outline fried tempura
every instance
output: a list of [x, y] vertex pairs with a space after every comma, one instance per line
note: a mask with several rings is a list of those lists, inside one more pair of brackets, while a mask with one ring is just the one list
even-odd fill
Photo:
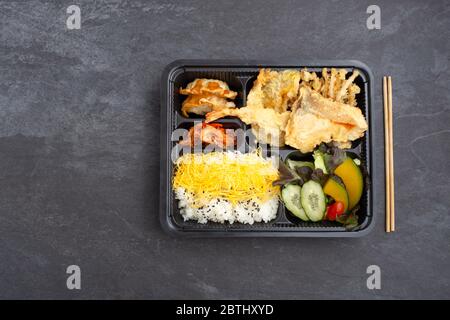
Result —
[[252, 126], [252, 131], [258, 141], [276, 146], [290, 145], [305, 153], [311, 151], [322, 142], [336, 141], [340, 147], [345, 148], [349, 147], [352, 141], [362, 137], [367, 129], [367, 123], [360, 109], [356, 107], [356, 96], [361, 90], [354, 82], [358, 74], [357, 70], [353, 71], [352, 75], [346, 80], [347, 69], [323, 68], [321, 78], [314, 72], [309, 72], [305, 69], [300, 71], [294, 70], [275, 71], [268, 69], [261, 69], [247, 98], [247, 105], [243, 108], [221, 108], [208, 113], [205, 121], [210, 122], [223, 117], [230, 116], [238, 117], [244, 122]]
[[292, 113], [287, 125], [285, 139], [286, 144], [299, 149], [303, 154], [311, 151], [322, 142], [328, 142], [335, 141], [339, 143], [341, 147], [347, 147], [349, 142], [362, 137], [367, 128], [367, 123], [360, 109], [352, 106], [325, 98], [318, 93], [306, 87], [300, 88], [300, 97], [294, 105]]
[[286, 127], [290, 112], [288, 111], [282, 113], [278, 113], [273, 109], [256, 108], [244, 107], [245, 108], [225, 109], [211, 112], [206, 115], [206, 122], [211, 122], [220, 118], [228, 116], [233, 116], [237, 117], [247, 124], [250, 124], [257, 139], [262, 143], [266, 143], [275, 146], [284, 146], [284, 128]]
[[272, 109], [280, 113], [287, 111], [289, 102], [290, 104], [297, 98], [300, 78], [300, 71], [295, 70], [273, 71], [269, 69], [261, 69], [247, 98], [247, 107], [254, 109]]

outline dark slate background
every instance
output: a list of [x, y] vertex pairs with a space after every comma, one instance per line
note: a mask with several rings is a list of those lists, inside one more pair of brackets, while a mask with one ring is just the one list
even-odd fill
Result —
[[[449, 111], [450, 83], [449, 53], [450, 6], [447, 1], [333, 1], [327, 2], [301, 1], [206, 1], [152, 2], [142, 1], [3, 1], [0, 6], [0, 298], [88, 299], [95, 298], [332, 298], [450, 298], [450, 187], [450, 115]], [[159, 179], [160, 76], [165, 65], [180, 58], [287, 59], [303, 62], [309, 59], [357, 59], [367, 63], [375, 75], [374, 113], [382, 109], [381, 80], [383, 75], [391, 74], [394, 82], [397, 231], [391, 235], [384, 232], [382, 198], [376, 205], [377, 225], [369, 236], [358, 239], [221, 239], [188, 240], [171, 238], [163, 232], [158, 221]], [[82, 290], [66, 290], [66, 266], [77, 263], [82, 269]], [[366, 28], [366, 7], [377, 3], [382, 9], [382, 29], [370, 31]], [[82, 30], [66, 30], [66, 8], [71, 4], [81, 5]], [[366, 289], [366, 267], [372, 264], [380, 265], [382, 273], [382, 290]], [[382, 127], [373, 128], [378, 144], [374, 149], [376, 154], [382, 154]], [[381, 173], [383, 162], [375, 164]]]

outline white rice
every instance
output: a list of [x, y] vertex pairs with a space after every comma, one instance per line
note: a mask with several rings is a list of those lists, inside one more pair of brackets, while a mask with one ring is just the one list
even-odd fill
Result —
[[194, 220], [200, 223], [204, 224], [210, 221], [221, 223], [229, 222], [231, 225], [235, 222], [252, 225], [255, 222], [268, 222], [272, 220], [276, 217], [278, 206], [278, 198], [276, 196], [262, 204], [255, 201], [250, 201], [234, 205], [226, 199], [217, 198], [212, 200], [207, 204], [198, 208], [191, 206], [194, 197], [183, 188], [180, 187], [175, 190], [175, 196], [179, 204], [180, 211], [185, 221], [190, 220]]

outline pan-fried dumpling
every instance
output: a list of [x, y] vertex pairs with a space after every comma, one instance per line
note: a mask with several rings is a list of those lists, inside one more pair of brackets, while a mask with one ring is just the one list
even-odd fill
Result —
[[219, 111], [225, 108], [235, 108], [235, 104], [233, 102], [229, 101], [224, 98], [211, 94], [201, 94], [197, 95], [191, 95], [186, 98], [182, 104], [182, 108], [181, 111], [184, 116], [188, 117], [188, 113], [192, 113], [200, 115], [204, 115], [209, 112], [214, 111]]
[[193, 82], [189, 83], [185, 89], [181, 88], [180, 93], [184, 95], [193, 95], [208, 94], [212, 94], [224, 98], [235, 99], [238, 93], [230, 90], [228, 84], [222, 81], [213, 79], [195, 79]]

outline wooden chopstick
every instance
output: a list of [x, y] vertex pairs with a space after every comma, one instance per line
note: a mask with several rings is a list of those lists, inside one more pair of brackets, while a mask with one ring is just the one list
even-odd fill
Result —
[[385, 157], [385, 177], [386, 181], [385, 185], [386, 195], [385, 193], [386, 203], [386, 223], [385, 227], [387, 232], [391, 232], [390, 211], [390, 198], [391, 200], [390, 193], [390, 177], [389, 173], [390, 169], [389, 145], [389, 130], [388, 125], [389, 127], [388, 110], [388, 100], [387, 79], [386, 75], [383, 79], [383, 92], [384, 114], [384, 123]]
[[390, 192], [391, 198], [390, 203], [391, 207], [390, 226], [391, 232], [395, 231], [395, 199], [394, 176], [394, 163], [393, 150], [394, 146], [393, 139], [393, 116], [392, 93], [392, 79], [390, 75], [387, 82], [388, 86], [388, 104], [389, 126], [389, 133], [390, 157], [389, 162], [390, 168]]
[[386, 194], [386, 232], [390, 232], [395, 231], [395, 208], [394, 185], [394, 172], [393, 149], [393, 134], [392, 99], [392, 78], [384, 76], [383, 81], [384, 114], [385, 149]]

